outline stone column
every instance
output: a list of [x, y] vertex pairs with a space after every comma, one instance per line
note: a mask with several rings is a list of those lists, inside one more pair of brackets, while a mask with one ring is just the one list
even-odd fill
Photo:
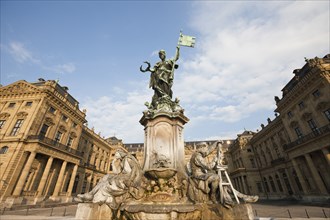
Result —
[[31, 185], [35, 176], [36, 172], [33, 168], [32, 170], [30, 169], [26, 182], [24, 186], [23, 191], [30, 191], [31, 187]]
[[89, 192], [91, 189], [90, 190], [91, 180], [93, 176], [93, 173], [91, 173], [89, 177], [88, 175], [87, 182], [85, 192]]
[[20, 176], [19, 180], [13, 193], [13, 196], [20, 196], [21, 193], [24, 186], [24, 184], [28, 175], [29, 171], [30, 171], [31, 167], [36, 155], [36, 152], [31, 152], [29, 157], [26, 163]]
[[[289, 183], [291, 190], [293, 194], [298, 194], [299, 192], [295, 186], [294, 188], [294, 180], [291, 178], [293, 178], [288, 169], [284, 169], [286, 170], [284, 171], [286, 175], [288, 183]], [[289, 193], [289, 188], [287, 188], [288, 190]]]
[[93, 188], [96, 186], [98, 181], [97, 182], [97, 178], [95, 174], [93, 181]]
[[82, 187], [84, 183], [85, 179], [85, 173], [80, 173], [79, 180], [77, 187], [77, 192], [76, 190], [77, 194], [83, 193], [82, 192]]
[[298, 177], [300, 183], [303, 189], [304, 194], [308, 194], [308, 189], [305, 182], [301, 172], [299, 168], [295, 158], [293, 158], [292, 161], [292, 163]]
[[[276, 172], [279, 177], [279, 180], [283, 190], [283, 192], [285, 195], [289, 195], [287, 186], [286, 185], [283, 179], [283, 175], [280, 174], [282, 173]], [[278, 187], [279, 189], [279, 186]]]
[[315, 166], [312, 160], [310, 155], [308, 154], [306, 154], [304, 155], [307, 162], [309, 168], [313, 177], [314, 181], [316, 184], [321, 194], [325, 195], [327, 194], [327, 190], [323, 183], [322, 179], [321, 179]]
[[49, 158], [46, 165], [42, 176], [40, 180], [40, 183], [37, 190], [37, 196], [41, 196], [43, 193], [44, 189], [49, 173], [52, 163], [54, 158], [53, 157], [49, 157]]
[[322, 151], [326, 159], [326, 162], [327, 160], [329, 167], [330, 165], [330, 153], [328, 149], [327, 148], [323, 148]]
[[240, 177], [243, 187], [244, 194], [248, 194], [247, 188], [245, 187], [247, 187], [245, 183], [244, 178], [245, 177], [241, 176]]
[[63, 183], [63, 180], [64, 176], [67, 163], [67, 161], [63, 161], [59, 175], [57, 181], [54, 191], [52, 196], [58, 196], [60, 189]]
[[76, 175], [78, 167], [78, 166], [76, 163], [75, 165], [72, 172], [68, 188], [67, 192], [67, 196], [71, 196], [73, 187], [75, 180]]

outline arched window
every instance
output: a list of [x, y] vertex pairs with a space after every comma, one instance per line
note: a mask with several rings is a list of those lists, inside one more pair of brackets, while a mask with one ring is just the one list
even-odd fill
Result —
[[1, 154], [5, 154], [8, 150], [8, 146], [5, 146], [1, 148], [0, 153]]
[[282, 191], [283, 193], [283, 188], [281, 183], [280, 180], [279, 176], [276, 174], [275, 177], [278, 187], [281, 193]]
[[266, 154], [267, 153], [271, 161], [273, 160], [273, 158], [270, 150], [267, 146], [266, 150]]
[[273, 192], [276, 192], [276, 188], [272, 177], [270, 175], [269, 177], [269, 181]]
[[270, 192], [267, 180], [265, 177], [263, 178], [265, 187], [267, 192], [269, 193]]

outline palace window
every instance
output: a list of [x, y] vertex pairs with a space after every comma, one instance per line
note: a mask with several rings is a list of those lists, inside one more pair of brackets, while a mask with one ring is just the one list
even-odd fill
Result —
[[65, 122], [68, 120], [68, 117], [64, 115], [62, 115], [62, 121], [66, 121]]
[[305, 105], [303, 101], [301, 101], [298, 105], [300, 109], [306, 108], [305, 107]]
[[309, 126], [313, 132], [315, 134], [319, 134], [319, 131], [315, 122], [313, 119], [311, 119], [307, 121]]
[[294, 129], [298, 137], [298, 138], [302, 138], [303, 137], [303, 133], [301, 131], [299, 127], [297, 127]]
[[49, 112], [53, 114], [55, 114], [56, 110], [55, 108], [51, 106], [49, 109]]
[[250, 158], [250, 160], [252, 168], [256, 168], [255, 162], [253, 158]]
[[61, 138], [63, 133], [59, 131], [58, 130], [55, 136], [55, 141], [56, 143], [60, 142]]
[[293, 171], [292, 173], [297, 186], [300, 192], [301, 191], [302, 193], [303, 189], [302, 186], [298, 177], [296, 171]]
[[286, 173], [283, 172], [282, 174], [284, 183], [285, 183], [286, 187], [290, 196], [291, 195], [293, 194], [293, 189], [292, 191], [291, 185], [289, 181], [288, 176], [287, 177]]
[[2, 129], [3, 128], [6, 121], [7, 120], [0, 120], [0, 129]]
[[69, 137], [67, 144], [67, 147], [71, 147], [74, 139], [72, 138], [74, 137]]
[[26, 102], [25, 106], [30, 107], [32, 106], [32, 102]]
[[41, 128], [39, 136], [42, 138], [45, 137], [49, 128], [49, 126], [47, 124], [43, 124], [42, 128]]
[[315, 98], [320, 97], [321, 94], [319, 90], [317, 90], [319, 89], [315, 90], [312, 94]]
[[276, 192], [276, 188], [272, 177], [270, 175], [269, 177], [269, 181], [273, 192]]
[[16, 103], [12, 102], [14, 103], [9, 103], [8, 107], [10, 108], [14, 108]]
[[330, 121], [330, 109], [329, 109], [325, 111], [324, 112], [324, 113], [327, 119]]
[[271, 192], [270, 191], [267, 180], [265, 177], [263, 178], [265, 187], [267, 192]]
[[16, 136], [23, 123], [24, 120], [22, 119], [18, 119], [15, 124], [15, 125], [12, 130], [11, 135], [12, 136]]
[[262, 193], [263, 191], [262, 185], [261, 182], [259, 182], [255, 183], [257, 184], [257, 188], [259, 193]]
[[280, 192], [283, 192], [283, 188], [281, 183], [280, 180], [279, 176], [276, 174], [275, 177], [278, 187]]
[[8, 146], [5, 146], [1, 148], [0, 153], [1, 154], [5, 154], [8, 150], [9, 149]]
[[293, 116], [293, 114], [290, 110], [287, 114], [289, 118], [292, 118]]

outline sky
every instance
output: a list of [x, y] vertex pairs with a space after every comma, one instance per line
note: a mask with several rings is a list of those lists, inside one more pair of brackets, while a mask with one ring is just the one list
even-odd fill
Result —
[[88, 128], [92, 128], [103, 137], [115, 136], [125, 143], [144, 143], [144, 128], [139, 122], [145, 108], [144, 103], [151, 100], [154, 91], [148, 87], [150, 74], [138, 71], [144, 61], [149, 61], [152, 65], [159, 61], [158, 51], [164, 48], [169, 59], [174, 56], [180, 31], [184, 34], [196, 37], [196, 44], [194, 48], [180, 47], [179, 67], [174, 73], [173, 98], [178, 97], [186, 115], [191, 120], [184, 126], [184, 137], [186, 141], [225, 139], [234, 139], [245, 130], [256, 131], [260, 130], [260, 124], [267, 124], [267, 118], [273, 119], [276, 107], [274, 96], [282, 97], [281, 90], [293, 76], [292, 71], [303, 66], [306, 58], [323, 57], [330, 52], [330, 1], [170, 1], [1, 1], [1, 20], [0, 59], [1, 69], [0, 84], [5, 86], [19, 80], [35, 82], [40, 78], [47, 80], [59, 80], [60, 85], [69, 87], [69, 93], [79, 101], [80, 110], [87, 109]]

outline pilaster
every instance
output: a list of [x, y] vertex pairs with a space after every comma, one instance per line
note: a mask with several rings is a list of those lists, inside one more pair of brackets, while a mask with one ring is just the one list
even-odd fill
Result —
[[314, 180], [321, 194], [326, 195], [328, 193], [325, 186], [324, 185], [322, 180], [321, 179], [315, 166], [310, 155], [309, 154], [305, 154], [304, 156], [307, 162], [308, 166], [310, 170]]

